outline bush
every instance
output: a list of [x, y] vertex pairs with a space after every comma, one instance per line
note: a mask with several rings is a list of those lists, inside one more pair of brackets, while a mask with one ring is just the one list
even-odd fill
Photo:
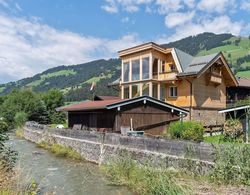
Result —
[[190, 121], [185, 122], [177, 121], [179, 122], [174, 122], [170, 124], [168, 131], [164, 132], [166, 136], [169, 130], [170, 136], [173, 139], [180, 139], [198, 141], [203, 141], [204, 128], [202, 124], [198, 122]]
[[8, 129], [8, 125], [5, 121], [1, 120], [0, 121], [0, 133], [6, 132]]
[[22, 127], [23, 127], [23, 126], [27, 120], [28, 116], [25, 112], [20, 112], [16, 113], [14, 118], [15, 124], [15, 126], [19, 128]]
[[237, 138], [243, 134], [243, 127], [241, 123], [238, 119], [230, 119], [226, 121], [224, 125], [224, 130], [225, 138], [229, 140], [233, 140]]

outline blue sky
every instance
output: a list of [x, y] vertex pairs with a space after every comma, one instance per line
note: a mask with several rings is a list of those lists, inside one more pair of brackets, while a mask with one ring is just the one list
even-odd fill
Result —
[[237, 35], [248, 36], [250, 33], [250, 0], [0, 0], [0, 83], [4, 83], [31, 76], [52, 67], [64, 64], [74, 64], [83, 63], [94, 59], [117, 57], [117, 51], [143, 42], [152, 41], [159, 43], [165, 43], [183, 38], [187, 36], [194, 35], [204, 32], [225, 33], [230, 33]]

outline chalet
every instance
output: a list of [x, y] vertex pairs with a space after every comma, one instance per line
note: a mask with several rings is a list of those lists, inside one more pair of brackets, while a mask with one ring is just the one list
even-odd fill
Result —
[[203, 122], [204, 125], [216, 125], [223, 124], [225, 119], [224, 115], [218, 113], [218, 110], [226, 108], [226, 87], [236, 87], [238, 83], [225, 58], [221, 52], [209, 55], [195, 57], [175, 48], [166, 48], [152, 42], [150, 42], [120, 51], [118, 53], [122, 61], [121, 78], [111, 84], [119, 87], [121, 99], [130, 99], [146, 95], [167, 103], [174, 106], [180, 107], [189, 111], [188, 120], [195, 120]]

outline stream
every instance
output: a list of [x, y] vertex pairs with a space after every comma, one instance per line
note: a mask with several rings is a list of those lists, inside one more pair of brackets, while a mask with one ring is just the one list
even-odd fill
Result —
[[37, 147], [36, 144], [30, 142], [23, 139], [20, 139], [10, 134], [10, 140], [8, 143], [14, 150], [18, 151], [19, 155], [19, 159], [16, 166], [20, 171], [20, 182], [23, 183], [29, 182], [33, 179], [37, 182], [40, 190], [38, 194], [51, 194], [68, 195], [66, 194], [75, 195], [128, 195], [132, 194], [126, 187], [110, 185], [106, 178], [100, 170], [99, 166], [95, 164], [83, 161], [78, 161], [55, 156], [55, 155], [48, 151]]

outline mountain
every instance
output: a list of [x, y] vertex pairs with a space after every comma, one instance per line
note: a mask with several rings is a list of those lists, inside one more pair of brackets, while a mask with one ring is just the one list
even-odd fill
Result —
[[[77, 65], [61, 66], [49, 69], [32, 77], [23, 79], [18, 81], [0, 85], [0, 95], [4, 95], [7, 94], [16, 88], [30, 88], [37, 92], [42, 92], [54, 88], [60, 89], [65, 95], [66, 101], [78, 101], [84, 99], [91, 99], [94, 93], [89, 90], [93, 82], [97, 83], [95, 90], [99, 95], [118, 95], [118, 91], [112, 88], [108, 88], [107, 84], [119, 78], [120, 74], [120, 65], [121, 63], [119, 59], [102, 60], [104, 59]], [[161, 45], [164, 47], [175, 47], [188, 53], [195, 56], [205, 55], [217, 52], [222, 51], [230, 65], [239, 76], [250, 77], [250, 37], [237, 37], [230, 34], [223, 34], [203, 33], [198, 35], [185, 38], [177, 41]]]

